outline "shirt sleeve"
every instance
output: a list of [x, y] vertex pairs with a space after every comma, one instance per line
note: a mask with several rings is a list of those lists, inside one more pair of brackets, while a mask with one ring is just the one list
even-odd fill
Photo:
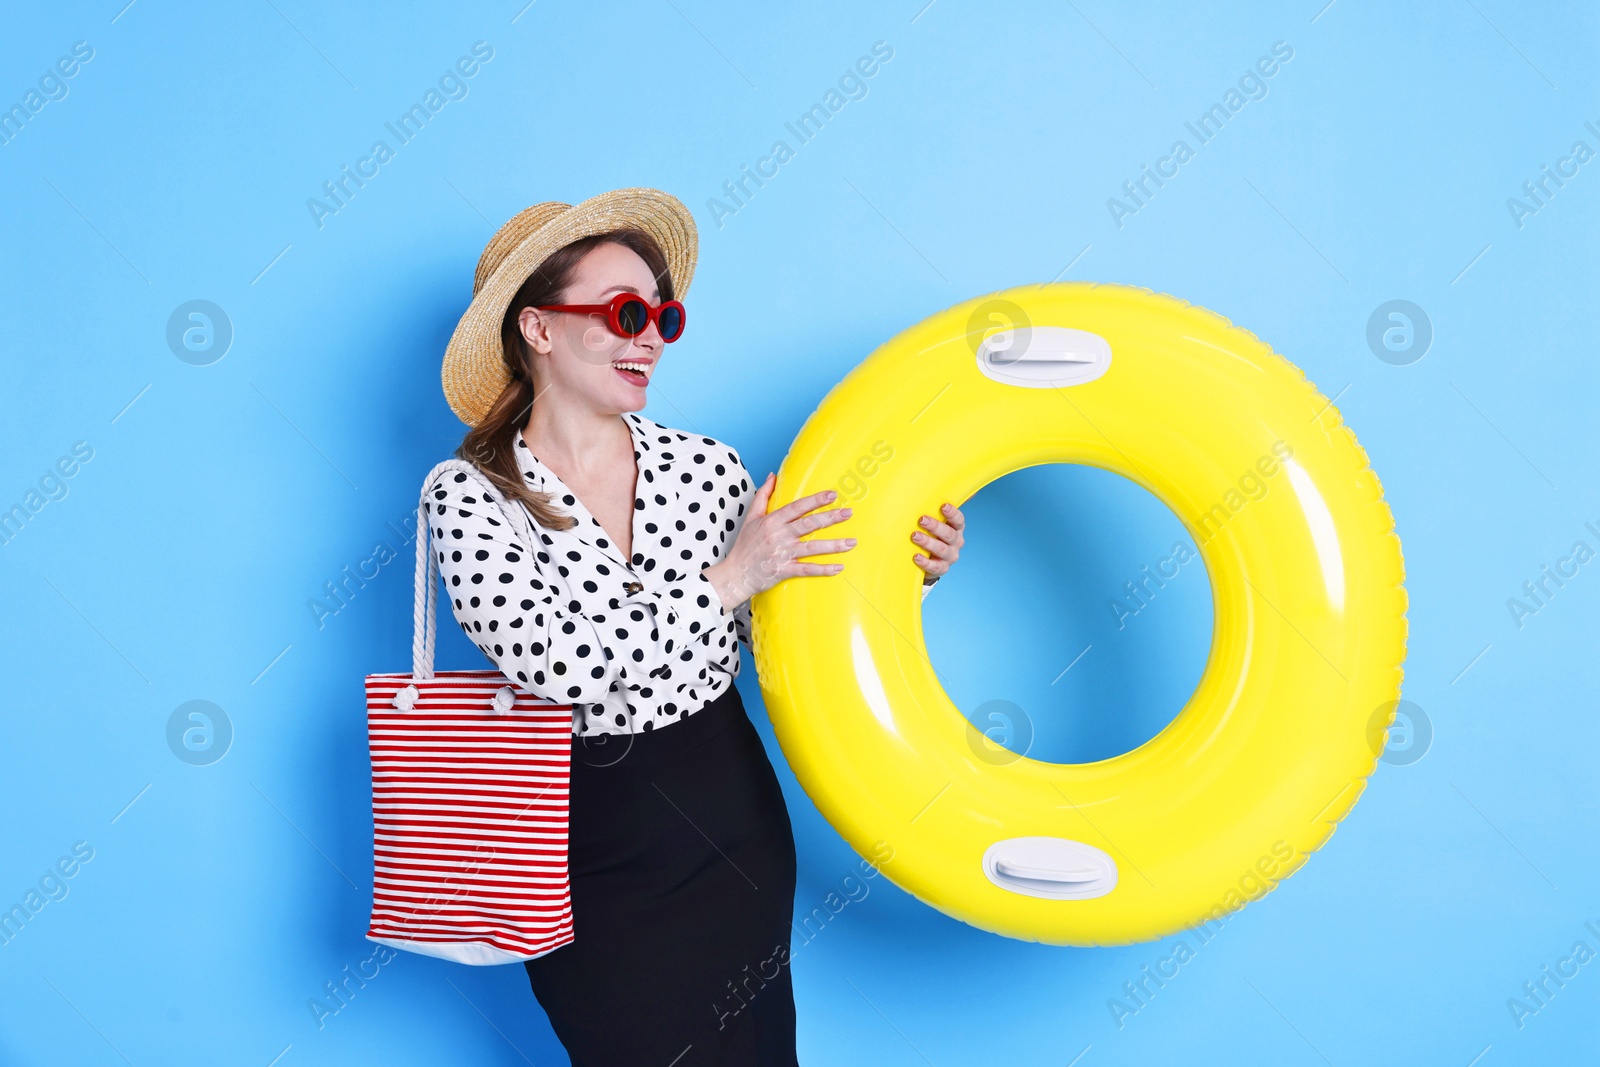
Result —
[[[744, 518], [756, 488], [750, 475], [736, 451], [727, 447], [727, 492], [726, 518], [719, 526], [720, 540], [713, 555], [719, 562], [735, 544], [743, 525]], [[739, 643], [747, 649], [753, 649], [751, 634], [751, 599], [747, 599], [730, 612], [723, 609], [724, 616], [731, 625]]]
[[478, 481], [459, 471], [446, 474], [431, 486], [434, 544], [454, 615], [466, 634], [506, 675], [537, 696], [554, 701], [597, 703], [617, 687], [633, 690], [707, 674], [707, 629], [729, 626], [712, 587], [701, 571], [669, 577], [661, 588], [608, 599], [606, 610], [586, 612], [579, 600], [564, 598], [557, 568], [542, 547], [530, 554], [518, 541], [497, 501]]
[[733, 615], [737, 639], [745, 648], [753, 651], [750, 614], [751, 610], [751, 600], [747, 600], [734, 611]]

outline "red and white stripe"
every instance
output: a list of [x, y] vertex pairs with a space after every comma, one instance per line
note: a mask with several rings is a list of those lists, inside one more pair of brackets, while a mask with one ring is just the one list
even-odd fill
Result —
[[[550, 703], [516, 690], [513, 705], [502, 713], [494, 704], [495, 694], [511, 684], [496, 670], [438, 672], [420, 681], [409, 673], [366, 676], [374, 829], [374, 888], [369, 939], [413, 951], [473, 964], [507, 963], [538, 957], [573, 940], [567, 844], [572, 705]], [[397, 692], [414, 684], [419, 696], [409, 712], [394, 705]]]

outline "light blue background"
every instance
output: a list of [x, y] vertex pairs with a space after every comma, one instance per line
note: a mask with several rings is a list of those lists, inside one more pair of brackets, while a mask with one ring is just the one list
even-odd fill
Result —
[[[10, 5], [0, 26], [0, 102], [13, 103], [79, 39], [95, 55], [0, 153], [5, 376], [0, 506], [15, 504], [79, 440], [95, 454], [0, 552], [6, 680], [0, 906], [15, 904], [77, 840], [95, 855], [0, 953], [0, 1064], [558, 1064], [566, 1061], [518, 966], [474, 969], [402, 953], [319, 1030], [307, 1001], [369, 954], [370, 831], [361, 675], [408, 667], [411, 562], [398, 537], [425, 471], [460, 441], [437, 371], [482, 246], [500, 222], [530, 203], [646, 184], [681, 196], [702, 227], [690, 331], [662, 365], [647, 415], [732, 442], [757, 477], [774, 468], [819, 398], [872, 348], [925, 316], [976, 294], [1060, 277], [1144, 285], [1213, 309], [1272, 343], [1338, 404], [1381, 477], [1406, 554], [1411, 633], [1404, 692], [1432, 721], [1433, 746], [1419, 762], [1381, 764], [1360, 804], [1300, 873], [1240, 913], [1120, 1030], [1106, 1004], [1172, 943], [1084, 951], [1008, 941], [939, 915], [879, 878], [794, 956], [802, 1061], [812, 1064], [1543, 1064], [1600, 1052], [1600, 962], [1589, 963], [1519, 1030], [1506, 1003], [1600, 924], [1596, 631], [1600, 563], [1591, 562], [1519, 629], [1505, 603], [1581, 538], [1597, 549], [1595, 306], [1600, 162], [1591, 162], [1519, 228], [1505, 202], [1600, 124], [1592, 8], [1479, 0], [1397, 6], [1361, 0], [1264, 5], [814, 3], [788, 8], [689, 0], [621, 5], [202, 3]], [[1183, 531], [1144, 491], [1100, 472], [1040, 469], [1007, 477], [973, 498], [966, 555], [925, 609], [933, 661], [964, 710], [1001, 698], [1022, 706], [1055, 759], [1124, 750], [1158, 730], [1192, 691], [1209, 642], [1210, 598], [1197, 564], [1119, 634], [1106, 601]], [[322, 229], [305, 204], [480, 39], [494, 59]], [[1153, 199], [1118, 228], [1107, 202], [1280, 39], [1295, 56]], [[830, 123], [720, 228], [707, 204], [880, 39], [895, 55]], [[748, 659], [739, 684], [779, 769], [800, 838], [799, 911], [815, 908], [859, 861], [811, 807], [773, 741]], [[164, 341], [168, 315], [192, 298], [221, 305], [236, 331], [230, 352], [209, 367], [180, 362]], [[1380, 362], [1365, 342], [1371, 311], [1397, 297], [1424, 307], [1436, 333], [1430, 352], [1408, 367]], [[167, 748], [167, 717], [194, 698], [224, 707], [236, 736], [220, 763], [190, 767]], [[383, 541], [402, 553], [320, 630], [306, 602]], [[441, 665], [483, 663], [446, 617]]]

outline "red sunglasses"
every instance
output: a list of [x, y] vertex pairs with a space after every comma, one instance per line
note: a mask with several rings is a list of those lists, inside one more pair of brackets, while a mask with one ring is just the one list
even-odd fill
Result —
[[663, 342], [672, 343], [681, 337], [685, 326], [685, 313], [683, 305], [679, 301], [671, 300], [652, 308], [637, 294], [619, 293], [606, 304], [578, 305], [555, 305], [539, 306], [538, 310], [606, 315], [609, 328], [617, 335], [631, 338], [642, 334], [653, 320], [656, 325]]

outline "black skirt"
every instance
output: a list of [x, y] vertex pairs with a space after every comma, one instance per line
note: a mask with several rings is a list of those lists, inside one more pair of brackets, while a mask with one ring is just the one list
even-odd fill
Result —
[[525, 964], [533, 991], [576, 1067], [705, 1067], [729, 1065], [796, 1067], [795, 1013], [788, 955], [797, 867], [792, 829], [779, 782], [737, 690], [731, 683], [723, 694], [677, 723], [642, 733], [573, 739], [568, 837], [574, 941]]

